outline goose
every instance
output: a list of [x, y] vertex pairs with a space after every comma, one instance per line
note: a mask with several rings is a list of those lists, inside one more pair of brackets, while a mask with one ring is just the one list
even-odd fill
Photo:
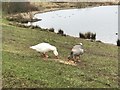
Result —
[[50, 43], [43, 43], [45, 42], [38, 44], [30, 47], [30, 48], [35, 50], [43, 54], [44, 56], [44, 57], [48, 58], [47, 52], [52, 51], [53, 51], [53, 53], [56, 57], [57, 58], [58, 58], [58, 54], [57, 49], [55, 46], [48, 44]]
[[72, 60], [71, 59], [75, 61], [76, 61], [77, 57], [78, 56], [80, 60], [80, 54], [81, 56], [84, 52], [83, 45], [84, 44], [80, 43], [74, 46], [73, 47], [69, 56], [68, 55], [68, 60]]

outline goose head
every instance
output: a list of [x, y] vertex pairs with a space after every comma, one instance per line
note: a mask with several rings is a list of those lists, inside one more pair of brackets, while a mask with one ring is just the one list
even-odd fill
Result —
[[57, 59], [58, 57], [58, 52], [55, 46], [53, 46], [52, 51], [53, 49], [53, 53]]

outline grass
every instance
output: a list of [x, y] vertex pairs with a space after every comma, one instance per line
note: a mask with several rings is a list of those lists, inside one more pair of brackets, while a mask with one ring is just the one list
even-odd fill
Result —
[[[56, 34], [52, 32], [45, 31], [34, 29], [16, 27], [14, 26], [8, 25], [8, 21], [7, 21], [3, 19], [2, 25], [3, 41], [2, 45], [3, 47], [2, 56], [3, 60], [2, 64], [3, 86], [5, 88], [46, 88], [44, 87], [51, 88], [103, 88], [114, 88], [118, 87], [118, 47], [113, 45], [96, 42], [91, 42], [83, 39], [71, 37], [69, 36], [64, 37]], [[59, 54], [59, 58], [63, 60], [66, 60], [70, 52], [70, 50], [73, 46], [74, 45], [80, 42], [82, 42], [84, 46], [85, 52], [81, 57], [81, 64], [77, 66], [73, 66], [62, 64], [59, 63], [54, 61], [54, 56], [52, 52], [48, 53], [50, 57], [47, 61], [42, 58], [40, 54], [40, 53], [30, 49], [29, 47], [36, 44], [40, 43], [43, 42], [48, 42], [56, 46], [58, 50]]]
[[93, 6], [91, 7], [95, 6], [108, 5], [112, 5], [116, 4], [117, 6], [118, 2], [116, 1], [112, 1], [114, 2], [29, 2], [34, 6], [36, 6], [41, 10], [48, 8], [48, 9], [53, 8], [75, 8], [73, 7], [77, 8], [82, 8], [89, 7]]

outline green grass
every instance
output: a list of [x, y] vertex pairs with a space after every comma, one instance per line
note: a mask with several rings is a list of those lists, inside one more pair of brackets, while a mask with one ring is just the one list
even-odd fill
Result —
[[[58, 87], [65, 88], [69, 87], [80, 88], [113, 88], [118, 87], [118, 50], [117, 46], [96, 42], [92, 42], [85, 40], [68, 36], [66, 37], [61, 36], [54, 33], [45, 31], [18, 27], [8, 25], [7, 21], [3, 19], [2, 27], [3, 31], [2, 40], [3, 38], [3, 44], [2, 42], [3, 48], [2, 56], [3, 60], [2, 64], [3, 86], [5, 88], [27, 88], [25, 87], [32, 88], [41, 88], [39, 87], [46, 88], [44, 87], [51, 88], [60, 88]], [[47, 62], [41, 56], [41, 54], [29, 48], [30, 46], [35, 45], [42, 42], [48, 42], [56, 46], [58, 50], [59, 54], [59, 58], [63, 60], [66, 60], [68, 56], [73, 45], [82, 42], [84, 46], [85, 52], [81, 57], [81, 64], [78, 66], [73, 66], [62, 64], [59, 63], [54, 61], [54, 56], [52, 52], [48, 53], [50, 57]]]

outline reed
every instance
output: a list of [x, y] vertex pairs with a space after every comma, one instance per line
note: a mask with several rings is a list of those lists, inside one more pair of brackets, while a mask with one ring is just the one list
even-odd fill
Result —
[[49, 30], [50, 32], [54, 32], [54, 28], [50, 28]]
[[96, 33], [89, 32], [83, 33], [80, 32], [79, 35], [80, 38], [87, 39], [96, 40]]
[[117, 42], [117, 46], [120, 46], [120, 39], [118, 39]]
[[66, 36], [66, 34], [64, 34], [64, 31], [60, 29], [59, 29], [57, 34], [58, 34], [62, 36]]

